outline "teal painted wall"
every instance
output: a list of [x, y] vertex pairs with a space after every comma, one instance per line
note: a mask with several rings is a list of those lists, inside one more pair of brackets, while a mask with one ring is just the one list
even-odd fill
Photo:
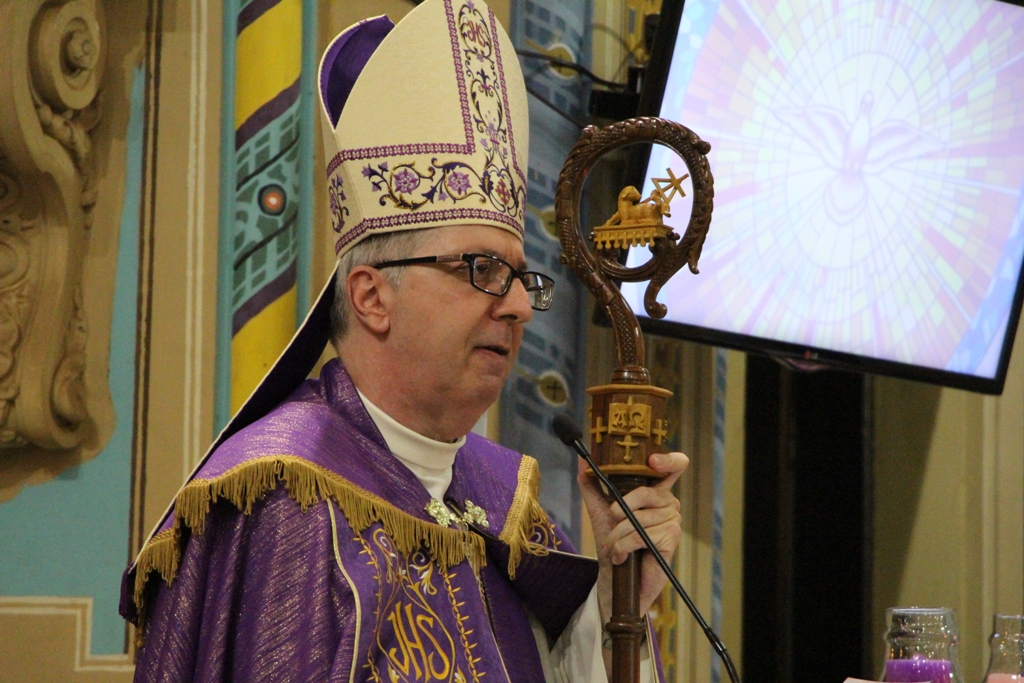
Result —
[[127, 564], [131, 475], [132, 425], [134, 403], [139, 214], [141, 194], [145, 73], [139, 68], [133, 73], [127, 139], [126, 189], [120, 227], [110, 349], [109, 384], [117, 420], [113, 435], [100, 454], [88, 462], [69, 469], [48, 483], [24, 489], [17, 497], [0, 506], [0, 595], [17, 596], [88, 596], [94, 598], [92, 649], [93, 654], [112, 654], [124, 652], [126, 627], [117, 613], [120, 577]]

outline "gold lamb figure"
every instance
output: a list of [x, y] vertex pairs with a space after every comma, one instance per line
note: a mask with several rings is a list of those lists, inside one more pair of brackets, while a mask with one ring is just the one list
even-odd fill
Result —
[[[617, 210], [604, 224], [595, 228], [593, 234], [593, 239], [598, 250], [621, 248], [632, 246], [646, 246], [672, 232], [672, 228], [664, 224], [663, 217], [671, 217], [670, 204], [678, 192], [685, 197], [685, 192], [681, 186], [682, 181], [689, 177], [687, 173], [682, 178], [676, 178], [670, 169], [667, 170], [669, 177], [652, 179], [655, 188], [647, 198], [641, 200], [641, 195], [635, 186], [627, 186], [618, 195]], [[671, 189], [666, 193], [666, 186]]]

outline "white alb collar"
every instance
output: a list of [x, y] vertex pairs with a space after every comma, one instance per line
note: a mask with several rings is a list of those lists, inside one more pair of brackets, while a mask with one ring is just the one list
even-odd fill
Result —
[[442, 500], [452, 477], [452, 469], [457, 451], [465, 444], [466, 436], [461, 437], [454, 442], [442, 442], [423, 436], [401, 424], [373, 403], [357, 389], [358, 394], [372, 419], [381, 433], [390, 451], [412, 471], [434, 498]]

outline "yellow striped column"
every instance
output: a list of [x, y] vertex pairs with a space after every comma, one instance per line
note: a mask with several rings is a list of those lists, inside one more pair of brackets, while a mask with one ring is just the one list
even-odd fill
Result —
[[311, 129], [303, 99], [314, 94], [303, 89], [303, 0], [233, 0], [225, 4], [225, 122], [222, 137], [222, 196], [218, 345], [218, 427], [236, 412], [286, 346], [296, 327], [299, 289], [308, 285], [299, 279], [302, 250], [308, 247], [302, 218], [312, 206], [309, 183], [304, 183], [303, 164], [310, 163], [301, 152]]

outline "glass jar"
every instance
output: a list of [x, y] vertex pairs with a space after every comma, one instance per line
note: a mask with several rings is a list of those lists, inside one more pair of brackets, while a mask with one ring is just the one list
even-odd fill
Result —
[[993, 615], [993, 631], [989, 639], [990, 649], [990, 662], [982, 683], [1024, 683], [1024, 615]]
[[888, 646], [885, 665], [881, 680], [892, 683], [964, 683], [958, 659], [958, 636], [954, 611], [948, 608], [930, 608], [908, 607], [888, 609], [886, 613], [889, 629], [885, 637]]

